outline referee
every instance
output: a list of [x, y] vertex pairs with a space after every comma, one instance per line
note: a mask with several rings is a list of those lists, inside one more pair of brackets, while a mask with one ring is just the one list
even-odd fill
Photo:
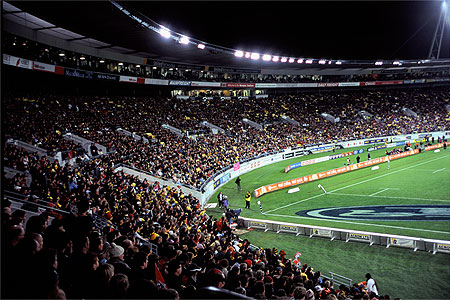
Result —
[[246, 208], [250, 209], [251, 193], [248, 191], [246, 194], [245, 198], [246, 204], [245, 208]]

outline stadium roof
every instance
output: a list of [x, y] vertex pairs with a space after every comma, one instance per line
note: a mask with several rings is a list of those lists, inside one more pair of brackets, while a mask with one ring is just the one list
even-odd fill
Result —
[[[167, 1], [163, 2], [145, 1], [119, 1], [121, 5], [133, 12], [138, 12], [175, 31], [209, 43], [230, 48], [289, 57], [364, 60], [389, 59], [415, 59], [426, 58], [440, 11], [440, 1], [358, 2], [213, 2]], [[9, 1], [12, 6], [3, 1], [3, 18], [20, 23], [39, 31], [81, 44], [124, 54], [175, 62], [250, 68], [286, 68], [287, 64], [240, 59], [228, 54], [206, 49], [201, 50], [192, 45], [181, 45], [169, 39], [164, 39], [157, 33], [143, 27], [123, 13], [109, 1]], [[444, 57], [449, 57], [449, 40], [442, 51]], [[45, 21], [37, 21], [33, 15]]]

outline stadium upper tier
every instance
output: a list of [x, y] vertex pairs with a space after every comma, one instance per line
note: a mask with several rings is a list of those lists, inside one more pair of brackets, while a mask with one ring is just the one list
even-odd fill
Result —
[[[430, 78], [418, 75], [422, 73], [448, 73], [450, 61], [445, 59], [437, 60], [420, 59], [420, 60], [339, 61], [316, 59], [297, 59], [287, 58], [285, 63], [262, 62], [247, 62], [252, 59], [237, 60], [232, 55], [219, 53], [206, 49], [202, 52], [196, 45], [189, 48], [168, 47], [167, 43], [159, 45], [161, 41], [161, 35], [148, 35], [153, 46], [173, 52], [167, 55], [141, 51], [122, 47], [67, 30], [37, 17], [5, 2], [2, 33], [9, 33], [21, 38], [14, 43], [14, 36], [3, 40], [3, 52], [12, 55], [27, 53], [27, 58], [47, 63], [51, 63], [63, 66], [106, 72], [118, 73], [123, 75], [142, 76], [161, 79], [236, 82], [336, 82], [376, 80]], [[121, 22], [136, 22], [125, 16]], [[96, 3], [101, 6], [106, 4]]]

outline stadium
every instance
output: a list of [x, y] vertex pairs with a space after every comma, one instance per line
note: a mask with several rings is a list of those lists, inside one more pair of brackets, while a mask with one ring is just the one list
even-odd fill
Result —
[[450, 299], [450, 49], [448, 3], [439, 1], [421, 2], [180, 2], [100, 1], [86, 2], [2, 1], [2, 193], [1, 298], [6, 299], [327, 299]]

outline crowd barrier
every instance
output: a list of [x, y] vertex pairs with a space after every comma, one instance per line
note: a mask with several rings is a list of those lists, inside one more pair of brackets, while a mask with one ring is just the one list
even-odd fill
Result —
[[393, 247], [409, 248], [416, 252], [418, 250], [430, 252], [434, 254], [438, 252], [443, 253], [450, 254], [450, 241], [444, 240], [429, 239], [406, 236], [379, 233], [344, 229], [311, 225], [298, 224], [278, 221], [267, 220], [239, 217], [238, 222], [240, 226], [249, 229], [257, 229], [266, 231], [273, 231], [277, 233], [291, 233], [297, 236], [302, 235], [302, 236], [327, 238], [331, 241], [336, 240], [342, 240], [346, 242], [352, 241], [366, 243], [370, 246], [377, 245], [386, 246], [386, 248]]

